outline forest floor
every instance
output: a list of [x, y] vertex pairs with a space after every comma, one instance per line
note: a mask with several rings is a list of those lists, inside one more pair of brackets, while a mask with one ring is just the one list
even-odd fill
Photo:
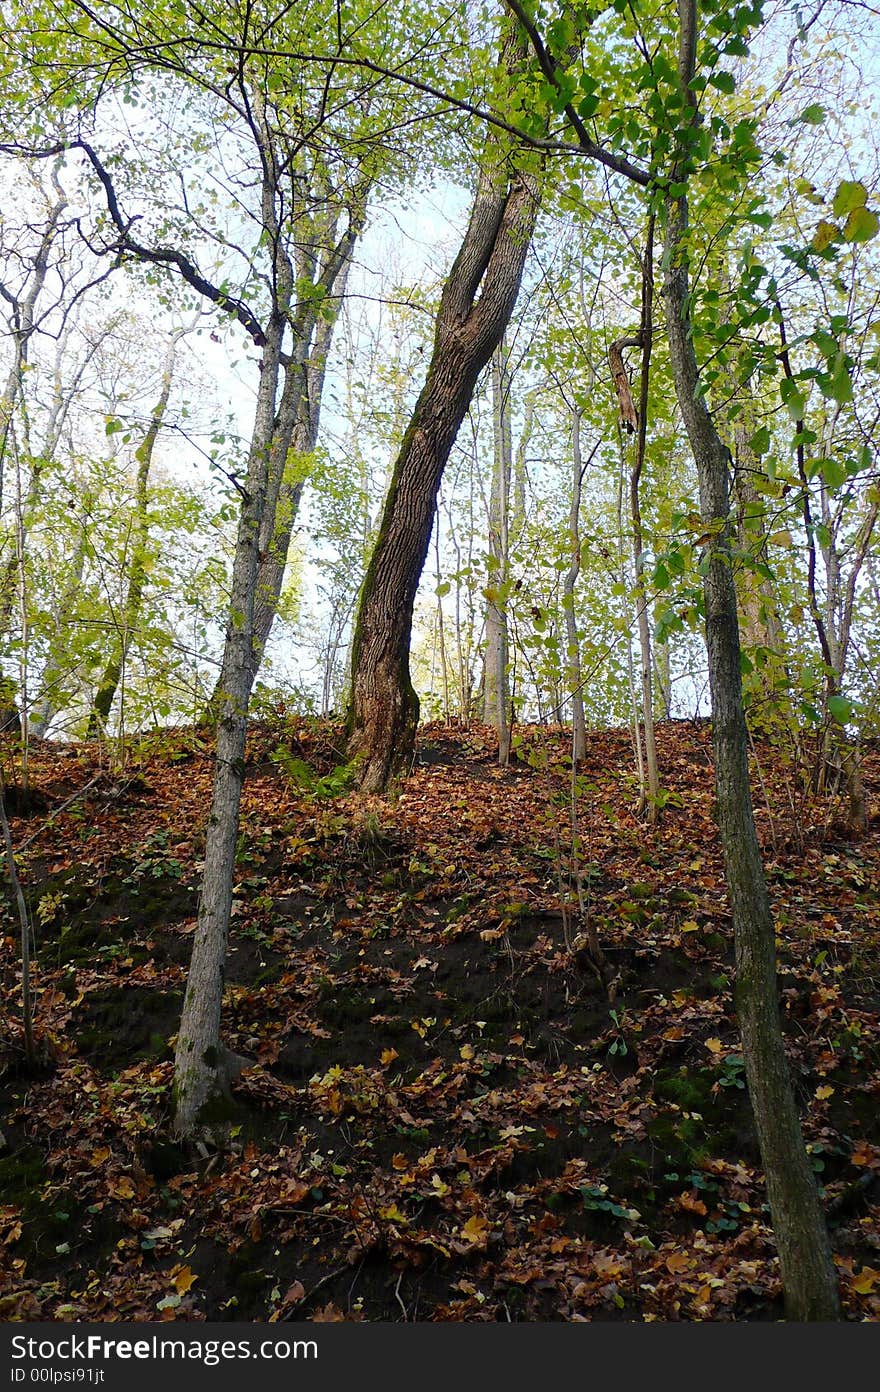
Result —
[[[41, 744], [32, 752], [27, 806], [6, 753], [7, 807], [36, 937], [38, 1070], [23, 1068], [17, 919], [8, 905], [0, 925], [0, 1318], [7, 1320], [773, 1320], [781, 1317], [780, 1284], [732, 1005], [732, 941], [715, 830], [709, 726], [666, 722], [658, 730], [667, 806], [657, 831], [636, 818], [632, 746], [625, 730], [592, 734], [576, 797], [583, 913], [603, 945], [615, 982], [606, 993], [573, 936], [585, 926], [572, 886], [570, 777], [565, 731], [524, 730], [517, 761], [500, 771], [488, 729], [423, 728], [414, 772], [393, 799], [339, 791], [338, 730], [324, 722], [257, 724], [249, 740], [224, 1016], [225, 1042], [254, 1061], [234, 1086], [227, 1147], [199, 1158], [177, 1147], [169, 1133], [171, 1060], [192, 938], [213, 766], [206, 731], [163, 732], [130, 747], [121, 769], [102, 746]], [[759, 824], [776, 915], [782, 1016], [809, 1149], [824, 1194], [847, 1319], [880, 1317], [880, 816], [858, 840], [842, 832], [834, 805], [803, 796], [783, 760], [759, 744], [754, 772]], [[866, 753], [864, 772], [871, 808], [880, 808], [880, 751]]]

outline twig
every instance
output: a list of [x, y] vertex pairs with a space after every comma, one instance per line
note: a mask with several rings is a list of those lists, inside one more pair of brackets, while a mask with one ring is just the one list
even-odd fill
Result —
[[2, 781], [0, 779], [0, 817], [5, 845], [8, 874], [16, 896], [21, 928], [22, 1003], [25, 1049], [25, 1056], [29, 1067], [33, 1067], [35, 1059], [30, 981], [30, 942], [31, 932], [26, 903], [15, 863], [15, 856], [9, 823], [6, 813]]
[[349, 1265], [344, 1265], [329, 1272], [314, 1285], [309, 1292], [304, 1295], [284, 1318], [284, 1322], [290, 1322], [297, 1313], [325, 1286], [347, 1271]]
[[76, 800], [84, 795], [102, 776], [103, 771], [95, 775], [88, 783], [68, 797], [62, 804], [51, 813], [34, 833], [21, 844], [19, 851], [23, 851], [46, 830], [53, 823], [54, 819]]

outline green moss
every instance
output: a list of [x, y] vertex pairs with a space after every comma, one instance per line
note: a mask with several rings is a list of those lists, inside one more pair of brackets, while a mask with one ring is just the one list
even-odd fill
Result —
[[25, 1146], [0, 1161], [0, 1193], [3, 1203], [19, 1207], [26, 1216], [39, 1210], [41, 1203], [40, 1193], [47, 1180], [46, 1168], [42, 1155], [34, 1146]]
[[197, 1120], [199, 1124], [206, 1127], [221, 1126], [237, 1120], [243, 1115], [242, 1109], [229, 1094], [219, 1087], [208, 1097], [199, 1110]]

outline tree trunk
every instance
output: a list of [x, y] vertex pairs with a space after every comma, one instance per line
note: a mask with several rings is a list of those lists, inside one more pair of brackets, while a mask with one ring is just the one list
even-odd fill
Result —
[[228, 1054], [220, 1044], [220, 1024], [244, 767], [248, 704], [256, 671], [254, 620], [261, 533], [274, 522], [267, 514], [270, 480], [280, 476], [288, 456], [299, 404], [287, 369], [280, 411], [276, 412], [284, 337], [295, 295], [295, 274], [278, 224], [278, 171], [271, 142], [264, 124], [255, 130], [263, 159], [262, 222], [273, 248], [273, 304], [264, 334], [254, 425], [241, 501], [222, 668], [222, 687], [219, 693], [213, 795], [207, 830], [199, 912], [174, 1062], [175, 1132], [186, 1139], [224, 1127], [225, 1098], [231, 1079]]
[[134, 539], [128, 587], [120, 622], [113, 636], [113, 646], [96, 691], [87, 731], [87, 739], [97, 738], [106, 728], [112, 706], [127, 658], [133, 632], [139, 619], [146, 579], [148, 535], [148, 485], [155, 445], [164, 421], [171, 389], [175, 351], [182, 331], [169, 342], [162, 375], [160, 394], [143, 441], [137, 452], [138, 465], [135, 498]]
[[199, 914], [175, 1056], [175, 1131], [188, 1139], [220, 1120], [215, 1111], [229, 1087], [220, 1040], [220, 1024], [241, 790], [243, 781], [247, 708], [255, 672], [253, 634], [255, 595], [259, 561], [259, 533], [264, 514], [270, 468], [287, 455], [290, 438], [279, 437], [275, 427], [275, 405], [284, 321], [276, 315], [268, 328], [263, 354], [254, 428], [237, 535], [223, 667], [224, 679], [220, 699], [212, 806], [208, 822]]
[[492, 358], [492, 387], [494, 448], [489, 517], [488, 553], [491, 559], [487, 590], [488, 595], [485, 619], [486, 637], [484, 660], [484, 722], [495, 726], [498, 735], [499, 765], [506, 766], [510, 761], [510, 701], [508, 671], [508, 634], [506, 604], [506, 591], [508, 575], [509, 533], [508, 517], [512, 461], [512, 447], [509, 397], [510, 385], [507, 350], [503, 338]]
[[639, 404], [636, 423], [636, 454], [630, 477], [630, 498], [637, 626], [639, 639], [641, 708], [644, 737], [646, 785], [644, 800], [650, 824], [656, 824], [659, 816], [659, 767], [654, 726], [651, 640], [645, 579], [644, 539], [641, 506], [640, 488], [645, 459], [649, 400], [650, 363], [652, 349], [654, 278], [653, 274], [654, 214], [649, 217], [642, 273], [642, 309], [639, 339], [642, 353]]
[[[778, 1010], [774, 927], [755, 828], [750, 791], [746, 731], [742, 701], [737, 603], [732, 569], [729, 488], [730, 454], [719, 436], [701, 391], [693, 346], [686, 244], [688, 207], [686, 194], [667, 203], [665, 295], [671, 364], [676, 394], [697, 467], [702, 517], [708, 532], [704, 593], [706, 634], [713, 716], [718, 816], [735, 937], [737, 1006], [748, 1083], [766, 1181], [789, 1319], [830, 1321], [838, 1317], [837, 1282], [813, 1171], [808, 1163], [788, 1070]], [[679, 77], [696, 122], [698, 118], [691, 83], [694, 76], [697, 32], [695, 0], [679, 0]], [[686, 181], [681, 165], [673, 174], [677, 184]]]
[[[352, 649], [352, 695], [348, 717], [349, 757], [359, 762], [361, 787], [370, 792], [384, 791], [391, 779], [407, 771], [412, 759], [419, 706], [409, 673], [409, 649], [414, 601], [431, 536], [436, 500], [445, 465], [480, 375], [499, 343], [514, 307], [537, 214], [539, 196], [537, 179], [510, 168], [509, 152], [494, 133], [487, 138], [479, 184], [464, 239], [443, 290], [428, 373], [396, 461], [374, 551], [364, 581]], [[525, 46], [511, 23], [502, 56], [503, 70], [512, 74], [523, 60]]]
[[577, 406], [571, 406], [570, 411], [573, 469], [572, 474], [572, 489], [569, 519], [569, 566], [563, 580], [563, 603], [566, 637], [566, 670], [572, 705], [572, 759], [575, 766], [586, 759], [586, 732], [580, 656], [580, 642], [575, 611], [575, 588], [581, 567], [581, 548], [579, 523], [583, 478], [587, 466], [583, 463], [580, 439], [581, 411]]
[[[277, 496], [268, 500], [267, 515], [273, 518], [272, 532], [263, 529], [260, 541], [261, 552], [254, 625], [254, 637], [258, 663], [265, 648], [278, 607], [292, 536], [305, 482], [305, 473], [297, 470], [297, 459], [313, 454], [318, 440], [326, 365], [333, 335], [341, 309], [354, 250], [364, 224], [367, 191], [365, 187], [360, 194], [344, 235], [328, 255], [326, 264], [316, 281], [317, 288], [325, 291], [324, 297], [315, 299], [322, 308], [321, 315], [312, 309], [309, 323], [298, 326], [309, 347], [308, 362], [298, 369], [305, 378], [299, 394], [299, 410], [292, 441], [292, 461], [282, 461], [282, 473], [276, 484]], [[300, 267], [301, 280], [308, 268]]]

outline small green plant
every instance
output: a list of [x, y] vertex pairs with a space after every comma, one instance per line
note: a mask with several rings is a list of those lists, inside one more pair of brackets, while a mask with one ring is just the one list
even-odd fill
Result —
[[609, 1197], [607, 1184], [587, 1184], [580, 1187], [580, 1192], [584, 1208], [591, 1211], [607, 1212], [613, 1216], [628, 1221], [635, 1221], [641, 1216], [638, 1210], [626, 1207]]
[[615, 1033], [608, 1050], [608, 1057], [616, 1056], [622, 1057], [628, 1054], [628, 1047], [623, 1033], [626, 1011], [619, 1012], [615, 1009], [610, 1009], [609, 1014], [614, 1026]]
[[734, 1053], [726, 1056], [721, 1066], [718, 1082], [721, 1087], [729, 1088], [746, 1089], [744, 1058]]
[[317, 798], [334, 798], [346, 792], [354, 780], [356, 769], [353, 763], [338, 765], [328, 775], [318, 776], [306, 761], [295, 756], [285, 745], [280, 745], [269, 755], [270, 759], [285, 775], [294, 787]]
[[36, 910], [36, 914], [39, 922], [44, 927], [55, 919], [68, 898], [62, 890], [54, 892], [48, 892], [42, 895]]

